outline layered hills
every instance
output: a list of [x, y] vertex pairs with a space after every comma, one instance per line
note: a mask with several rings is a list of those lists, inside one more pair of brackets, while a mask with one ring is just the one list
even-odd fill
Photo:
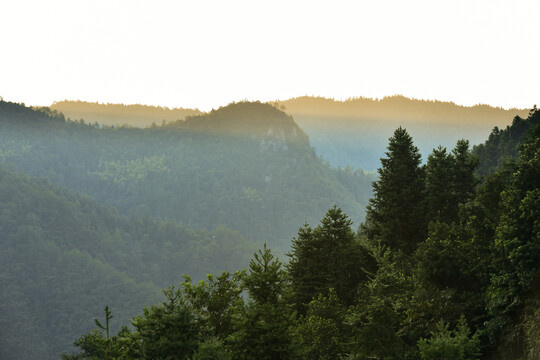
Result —
[[357, 98], [341, 101], [317, 97], [300, 97], [278, 102], [279, 106], [283, 106], [295, 119], [299, 125], [309, 136], [312, 144], [322, 156], [334, 166], [351, 166], [368, 170], [376, 169], [379, 165], [379, 159], [384, 156], [387, 141], [397, 127], [402, 126], [412, 135], [424, 159], [439, 145], [452, 148], [459, 139], [466, 138], [473, 144], [479, 144], [485, 140], [494, 126], [506, 127], [516, 115], [526, 117], [529, 110], [497, 108], [485, 105], [478, 105], [470, 107], [457, 105], [451, 102], [432, 101], [411, 99], [401, 96], [392, 96], [379, 99]]
[[[145, 128], [111, 126], [72, 119], [51, 108], [32, 108], [0, 100], [0, 311], [6, 315], [0, 318], [0, 329], [11, 329], [0, 334], [0, 358], [5, 359], [54, 359], [63, 351], [69, 351], [72, 340], [93, 328], [91, 319], [100, 315], [104, 305], [109, 305], [115, 314], [114, 331], [147, 305], [160, 301], [158, 289], [179, 282], [185, 272], [200, 280], [206, 273], [245, 268], [251, 254], [266, 241], [279, 254], [283, 254], [302, 223], [315, 224], [334, 203], [342, 208], [357, 225], [363, 218], [375, 175], [351, 167], [335, 169], [319, 158], [309, 137], [290, 115], [283, 112], [283, 106], [252, 102], [234, 103], [207, 113], [199, 113]], [[480, 158], [479, 174], [489, 175], [509, 158], [516, 157], [525, 135], [538, 137], [538, 113], [534, 109], [527, 120], [515, 116], [510, 126], [494, 129], [486, 142], [475, 147], [473, 152]], [[534, 333], [539, 321], [533, 307], [537, 302], [538, 294], [519, 293], [525, 306], [517, 310], [514, 320], [503, 322], [509, 334], [502, 332], [500, 343], [534, 350]], [[478, 199], [487, 203], [484, 223], [470, 223], [473, 228], [478, 225], [483, 238], [490, 239], [498, 228], [490, 209], [498, 209], [498, 201], [506, 174], [504, 169], [489, 177], [479, 189]], [[502, 109], [480, 108], [478, 114], [491, 113], [491, 126], [496, 123]], [[511, 337], [510, 332], [519, 332], [526, 343]], [[490, 120], [475, 113], [479, 122]], [[462, 127], [470, 120], [464, 116]]]
[[[274, 102], [276, 106], [286, 111], [310, 138], [310, 143], [324, 159], [328, 160], [333, 167], [343, 167], [350, 166], [367, 170], [376, 169], [379, 165], [379, 159], [384, 156], [385, 146], [394, 129], [403, 125], [413, 136], [425, 160], [432, 149], [440, 145], [452, 148], [459, 139], [466, 138], [473, 144], [479, 144], [487, 138], [494, 126], [503, 128], [509, 124], [515, 116], [527, 117], [527, 109], [505, 109], [493, 107], [487, 105], [461, 106], [451, 102], [433, 101], [412, 99], [401, 96], [391, 96], [380, 99], [362, 98], [354, 98], [343, 101], [318, 97], [305, 96]], [[107, 125], [126, 125], [142, 127], [183, 119], [190, 116], [204, 115], [197, 110], [179, 109], [168, 109], [135, 105], [119, 105], [65, 101], [52, 104], [51, 109], [59, 111], [72, 119], [82, 118], [91, 123], [96, 122]], [[141, 117], [145, 117], [145, 121], [140, 121]]]
[[127, 125], [135, 127], [145, 127], [166, 122], [175, 121], [190, 116], [201, 114], [198, 109], [172, 108], [137, 104], [129, 105], [106, 103], [108, 104], [101, 104], [96, 102], [76, 101], [71, 101], [65, 100], [53, 103], [49, 108], [64, 114], [72, 119], [78, 120], [83, 119], [89, 123], [97, 123], [110, 126], [120, 126]]
[[[334, 203], [344, 207], [358, 223], [362, 218], [374, 175], [351, 169], [334, 170], [317, 157], [307, 137], [290, 116], [270, 105], [258, 103], [236, 103], [207, 114], [144, 129], [93, 125], [80, 120], [73, 121], [54, 110], [0, 101], [0, 193], [2, 204], [0, 211], [0, 280], [2, 312], [9, 315], [0, 319], [0, 328], [13, 330], [0, 336], [1, 359], [54, 359], [63, 351], [69, 351], [73, 337], [92, 328], [91, 320], [108, 304], [115, 313], [115, 324], [124, 324], [144, 306], [158, 301], [159, 289], [179, 282], [183, 274], [191, 274], [196, 280], [208, 273], [245, 267], [251, 254], [265, 241], [282, 253], [305, 220], [314, 222]], [[35, 346], [25, 347], [30, 340]]]
[[209, 113], [151, 128], [105, 127], [69, 120], [49, 109], [30, 109], [18, 104], [2, 102], [0, 106], [0, 159], [14, 166], [15, 170], [44, 177], [53, 183], [88, 195], [106, 205], [113, 206], [122, 214], [142, 216], [148, 214], [194, 228], [213, 229], [220, 225], [236, 230], [252, 241], [269, 243], [281, 247], [295, 234], [299, 224], [319, 219], [334, 202], [347, 211], [356, 222], [361, 221], [375, 175], [349, 169], [335, 170], [321, 160], [310, 146], [308, 138], [290, 116], [269, 104], [244, 102], [229, 105]]

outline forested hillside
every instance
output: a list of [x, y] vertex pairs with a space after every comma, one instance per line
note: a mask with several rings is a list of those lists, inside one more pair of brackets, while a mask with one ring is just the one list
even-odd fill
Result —
[[209, 272], [228, 270], [247, 265], [250, 253], [257, 247], [236, 232], [221, 227], [213, 231], [192, 231], [172, 223], [158, 222], [149, 217], [127, 219], [87, 198], [50, 185], [43, 179], [31, 179], [22, 175], [15, 175], [0, 166], [0, 313], [0, 359], [57, 359], [60, 352], [69, 350], [74, 335], [88, 331], [93, 325], [85, 321], [101, 310], [105, 302], [115, 309], [115, 321], [125, 323], [139, 312], [143, 305], [150, 304], [161, 298], [159, 289], [178, 282], [184, 273], [191, 273], [197, 280]]
[[[466, 134], [471, 144], [478, 144], [484, 141], [494, 126], [505, 128], [515, 116], [526, 117], [528, 110], [518, 109], [502, 109], [485, 105], [461, 106], [448, 102], [411, 99], [401, 96], [391, 96], [380, 99], [356, 98], [340, 101], [325, 98], [304, 96], [276, 102], [274, 104], [293, 116], [295, 120], [310, 138], [311, 145], [317, 150], [317, 154], [328, 160], [334, 168], [351, 166], [371, 171], [379, 166], [379, 160], [384, 154], [385, 144], [395, 128], [404, 126], [414, 138], [421, 153], [425, 159], [432, 149], [440, 145], [451, 147]], [[204, 115], [196, 109], [171, 109], [138, 105], [102, 104], [77, 101], [54, 102], [50, 108], [61, 112], [67, 117], [78, 120], [83, 118], [88, 124], [96, 122], [103, 125], [127, 125], [137, 127], [145, 127], [183, 119], [188, 116]]]
[[450, 148], [460, 139], [466, 137], [473, 145], [484, 141], [494, 126], [504, 127], [509, 124], [514, 116], [526, 117], [528, 110], [518, 109], [506, 110], [485, 105], [478, 105], [470, 107], [462, 106], [449, 102], [419, 100], [398, 96], [385, 97], [381, 99], [355, 98], [342, 101], [317, 97], [306, 96], [277, 102], [277, 104], [284, 107], [286, 112], [292, 115], [300, 126], [309, 136], [312, 144], [322, 156], [334, 166], [351, 166], [371, 170], [376, 169], [379, 165], [379, 160], [384, 154], [387, 139], [395, 128], [403, 125], [413, 137], [422, 155], [425, 159], [435, 147], [440, 145]]
[[[110, 336], [104, 325], [76, 340], [80, 354], [63, 354], [62, 359], [118, 358], [125, 359], [411, 359], [435, 360], [514, 359], [537, 360], [540, 349], [537, 336], [540, 322], [537, 306], [540, 259], [540, 142], [539, 112], [533, 109], [524, 121], [528, 128], [519, 141], [518, 155], [481, 179], [477, 177], [476, 170], [484, 159], [472, 153], [466, 140], [459, 140], [451, 151], [441, 147], [434, 149], [424, 165], [412, 138], [404, 128], [398, 128], [390, 139], [375, 182], [365, 221], [356, 234], [348, 217], [338, 206], [331, 207], [318, 225], [300, 227], [284, 264], [265, 246], [254, 255], [247, 270], [209, 277], [196, 285], [188, 278], [177, 287], [165, 289], [166, 301], [144, 309], [143, 314], [132, 320], [132, 326]], [[519, 120], [506, 130], [511, 133], [521, 127]], [[502, 141], [504, 134], [494, 134], [490, 141]], [[100, 317], [102, 325], [109, 315], [107, 307]]]
[[374, 175], [351, 169], [334, 170], [320, 160], [310, 146], [308, 138], [290, 116], [268, 104], [242, 102], [224, 107], [207, 114], [145, 129], [118, 127], [114, 128], [91, 125], [78, 121], [67, 121], [62, 115], [48, 109], [31, 109], [18, 104], [0, 101], [0, 159], [13, 165], [15, 170], [49, 179], [52, 183], [84, 193], [104, 204], [116, 207], [121, 214], [151, 215], [161, 219], [169, 219], [191, 228], [212, 229], [222, 225], [238, 231], [251, 241], [264, 241], [285, 248], [288, 240], [294, 233], [298, 224], [320, 218], [328, 207], [337, 202], [356, 221], [362, 220]]
[[[494, 129], [486, 142], [471, 149], [469, 141], [459, 139], [450, 147], [436, 146], [422, 163], [422, 154], [405, 127], [394, 129], [377, 174], [347, 168], [333, 169], [317, 157], [308, 137], [290, 116], [271, 104], [244, 102], [148, 128], [110, 127], [70, 120], [53, 110], [0, 101], [0, 312], [0, 346], [0, 359], [54, 359], [63, 351], [65, 359], [105, 358], [130, 359], [442, 359], [535, 359], [540, 352], [536, 336], [540, 321], [536, 310], [540, 244], [540, 139], [539, 111], [532, 109], [527, 117], [516, 117], [505, 130]], [[70, 343], [84, 333], [76, 342], [81, 352], [71, 356]]]
[[532, 116], [536, 111], [536, 104], [529, 114], [529, 116], [526, 120], [519, 116], [514, 117], [512, 124], [501, 130], [499, 127], [495, 127], [489, 136], [487, 141], [474, 147], [474, 153], [478, 155], [482, 159], [477, 172], [482, 175], [488, 174], [494, 171], [504, 163], [504, 161], [513, 158], [517, 158], [519, 145], [531, 139], [540, 135], [538, 126], [540, 119], [536, 116]]

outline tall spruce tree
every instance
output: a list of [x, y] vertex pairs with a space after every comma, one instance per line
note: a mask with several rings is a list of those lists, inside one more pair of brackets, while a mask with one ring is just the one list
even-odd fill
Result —
[[453, 197], [448, 185], [453, 183], [453, 171], [454, 158], [452, 154], [447, 153], [446, 148], [439, 146], [429, 155], [426, 167], [426, 201], [427, 209], [431, 221], [438, 221], [445, 222], [451, 219], [453, 220], [457, 211], [453, 206]]
[[356, 288], [365, 277], [362, 267], [369, 267], [372, 262], [367, 252], [357, 241], [351, 227], [352, 223], [348, 216], [335, 205], [330, 208], [321, 222], [315, 229], [311, 229], [307, 224], [299, 230], [298, 237], [292, 240], [292, 250], [287, 255], [291, 258], [287, 267], [291, 280], [295, 305], [298, 310], [303, 314], [308, 303], [320, 294], [326, 294], [329, 289], [333, 288], [341, 302], [347, 305], [352, 304]]
[[228, 341], [232, 346], [235, 359], [254, 360], [271, 360], [295, 358], [293, 354], [292, 341], [288, 331], [293, 322], [293, 318], [283, 297], [287, 284], [287, 278], [281, 262], [275, 258], [265, 244], [264, 249], [255, 254], [249, 265], [249, 272], [244, 279], [244, 285], [251, 299], [245, 307], [240, 307], [236, 316], [233, 321], [236, 332], [229, 337]]
[[380, 159], [382, 167], [378, 169], [379, 180], [372, 183], [374, 195], [367, 208], [366, 220], [361, 229], [362, 233], [372, 242], [377, 243], [410, 253], [414, 250], [419, 242], [425, 239], [427, 231], [424, 196], [425, 190], [425, 180], [424, 171], [421, 165], [421, 156], [411, 137], [404, 128], [399, 127], [390, 139], [385, 158]]
[[473, 196], [477, 180], [475, 174], [476, 169], [478, 165], [478, 157], [472, 154], [469, 148], [469, 142], [466, 140], [459, 140], [451, 153], [447, 153], [446, 148], [439, 146], [429, 155], [426, 167], [426, 201], [428, 221], [436, 221], [449, 223], [457, 221], [459, 205], [466, 202]]
[[471, 152], [469, 145], [469, 141], [463, 139], [458, 141], [452, 152], [454, 160], [453, 166], [452, 193], [454, 197], [454, 204], [457, 211], [457, 205], [460, 203], [464, 203], [470, 199], [474, 194], [475, 188], [478, 183], [475, 173], [479, 164], [479, 158]]

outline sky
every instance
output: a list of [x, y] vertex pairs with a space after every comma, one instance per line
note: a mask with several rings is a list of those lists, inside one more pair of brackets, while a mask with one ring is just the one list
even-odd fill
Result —
[[537, 22], [540, 17], [540, 0], [455, 0], [285, 1], [275, 0], [223, 1], [49, 0], [0, 0], [0, 31], [2, 42], [0, 56], [0, 95], [6, 100], [33, 105], [47, 105], [63, 99], [132, 104], [136, 103], [207, 110], [242, 100], [269, 101], [307, 95], [320, 96], [342, 100], [352, 97], [380, 98], [397, 94], [419, 99], [451, 101], [463, 105], [488, 104], [505, 108], [530, 108], [540, 100], [540, 89], [537, 84], [540, 66], [540, 32]]

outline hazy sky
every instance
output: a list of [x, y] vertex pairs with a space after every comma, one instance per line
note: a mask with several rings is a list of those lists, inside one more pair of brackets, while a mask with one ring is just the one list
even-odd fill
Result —
[[203, 111], [243, 99], [267, 101], [305, 95], [314, 95], [344, 99], [357, 96], [374, 97], [397, 94], [418, 98], [446, 100], [465, 105], [484, 103], [505, 107], [528, 107], [540, 102], [539, 74], [540, 64], [540, 0], [479, 1], [475, 0], [378, 1], [256, 1], [158, 1], [2, 0], [0, 10], [1, 53], [0, 58], [0, 96], [7, 100], [47, 106], [54, 101], [66, 99], [106, 102], [139, 103], [177, 107], [197, 107]]

